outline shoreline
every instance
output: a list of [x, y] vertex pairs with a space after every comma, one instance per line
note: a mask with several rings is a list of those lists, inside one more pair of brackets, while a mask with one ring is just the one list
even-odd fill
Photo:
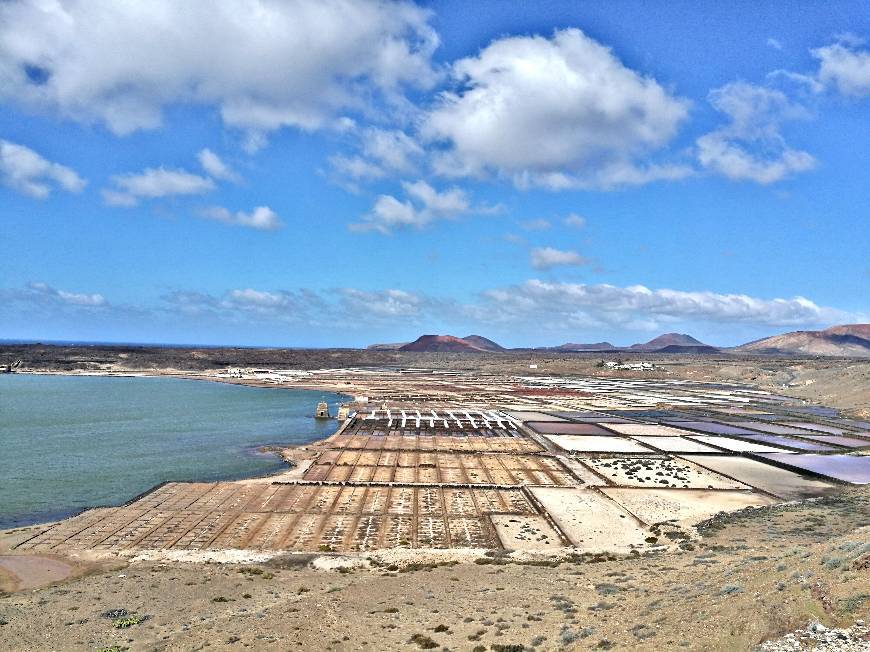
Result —
[[8, 375], [41, 376], [99, 377], [136, 378], [172, 378], [184, 380], [212, 382], [221, 384], [242, 386], [263, 389], [274, 389], [316, 391], [324, 391], [347, 396], [349, 402], [353, 402], [353, 396], [347, 394], [347, 388], [342, 389], [336, 385], [325, 384], [321, 385], [300, 383], [286, 384], [270, 383], [251, 379], [222, 377], [191, 371], [144, 370], [140, 371], [114, 371], [50, 370], [46, 371], [38, 370], [22, 370]]

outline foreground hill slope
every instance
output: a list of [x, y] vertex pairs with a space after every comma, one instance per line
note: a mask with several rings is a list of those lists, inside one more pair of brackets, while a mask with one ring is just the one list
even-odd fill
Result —
[[[131, 562], [123, 557], [104, 567], [73, 561], [84, 576], [57, 586], [35, 587], [4, 596], [0, 587], [0, 650], [83, 650], [105, 649], [160, 650], [224, 649], [376, 650], [575, 650], [754, 650], [756, 644], [819, 621], [828, 629], [870, 620], [868, 529], [869, 487], [858, 487], [829, 498], [751, 510], [715, 517], [700, 527], [701, 537], [683, 543], [683, 551], [622, 558], [579, 556], [530, 563], [483, 553], [456, 565], [440, 551], [421, 552], [416, 564], [392, 563], [388, 557], [369, 569], [350, 566], [343, 573], [314, 569], [338, 565], [341, 560], [330, 555], [318, 562], [313, 555], [280, 556], [266, 563], [252, 558], [249, 564], [169, 563], [160, 559]], [[101, 614], [120, 608], [149, 619], [119, 631]], [[867, 650], [866, 627], [849, 646], [817, 648], [829, 650]], [[808, 650], [794, 645], [775, 649]]]

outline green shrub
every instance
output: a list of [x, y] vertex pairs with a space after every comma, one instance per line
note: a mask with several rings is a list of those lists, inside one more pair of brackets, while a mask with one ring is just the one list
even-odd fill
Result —
[[112, 627], [118, 629], [124, 629], [142, 623], [145, 619], [144, 617], [136, 615], [132, 615], [115, 619], [112, 623]]

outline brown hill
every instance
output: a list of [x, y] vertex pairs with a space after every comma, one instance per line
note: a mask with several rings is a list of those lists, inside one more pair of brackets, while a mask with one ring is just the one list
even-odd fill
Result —
[[850, 357], [870, 357], [870, 324], [838, 325], [822, 331], [796, 331], [761, 339], [736, 347], [735, 350], [740, 352], [785, 355], [808, 355]]
[[496, 352], [499, 351], [505, 351], [506, 349], [495, 342], [485, 337], [477, 335], [469, 335], [461, 339], [473, 345], [474, 346], [483, 350]]
[[635, 350], [650, 351], [659, 350], [669, 346], [684, 347], [705, 347], [709, 346], [687, 334], [673, 333], [665, 333], [645, 343], [635, 344], [628, 348]]
[[486, 350], [461, 338], [448, 335], [423, 335], [416, 340], [399, 348], [398, 351], [423, 352], [482, 352]]
[[870, 340], [870, 324], [850, 324], [831, 327], [821, 332], [836, 335], [849, 335], [858, 337], [866, 340]]

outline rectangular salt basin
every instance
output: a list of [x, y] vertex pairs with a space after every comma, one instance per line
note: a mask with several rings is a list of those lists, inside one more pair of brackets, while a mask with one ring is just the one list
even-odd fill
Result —
[[852, 437], [832, 435], [822, 435], [820, 434], [809, 437], [812, 441], [854, 449], [858, 449], [870, 447], [870, 439], [863, 439]]
[[545, 435], [546, 439], [565, 450], [570, 452], [607, 453], [652, 453], [653, 451], [637, 442], [616, 436]]
[[870, 484], [870, 457], [866, 456], [840, 455], [812, 455], [763, 454], [764, 457], [787, 465], [792, 468], [805, 470], [834, 479], [856, 484]]
[[675, 453], [721, 453], [720, 449], [714, 448], [688, 438], [677, 436], [634, 436], [633, 439], [653, 448], [664, 452]]
[[525, 423], [530, 421], [547, 422], [566, 422], [566, 419], [539, 412], [519, 411], [511, 411], [506, 413], [518, 421]]
[[668, 421], [668, 425], [690, 429], [712, 434], [733, 435], [756, 434], [752, 431], [729, 425], [714, 422], [698, 421]]
[[758, 507], [773, 504], [776, 500], [764, 495], [741, 490], [720, 490], [716, 491], [697, 489], [653, 489], [604, 487], [600, 490], [648, 525], [665, 521], [676, 520], [687, 525], [691, 525], [723, 511], [734, 511], [749, 507]]
[[864, 430], [870, 430], [870, 422], [860, 421], [848, 419], [839, 419], [839, 422], [850, 427], [856, 428]]
[[621, 411], [624, 416], [636, 418], [655, 419], [680, 419], [691, 418], [688, 414], [671, 411], [638, 411], [626, 410], [628, 411]]
[[598, 425], [587, 423], [565, 423], [543, 422], [526, 422], [525, 425], [539, 433], [546, 434], [590, 435], [598, 435], [605, 436], [613, 434]]
[[746, 435], [744, 438], [760, 442], [803, 451], [837, 451], [835, 447], [815, 443], [811, 441], [775, 435]]
[[768, 423], [752, 421], [742, 421], [738, 422], [734, 422], [734, 425], [773, 434], [784, 435], [795, 435], [808, 434], [805, 430], [798, 428], [772, 423]]
[[[750, 415], [754, 418], [765, 419], [775, 419], [776, 415], [749, 408], [737, 407], [733, 407], [728, 410], [727, 417], [736, 414]], [[718, 413], [725, 415], [722, 411], [717, 410]]]
[[749, 489], [746, 485], [709, 470], [680, 457], [661, 457], [657, 458], [631, 457], [580, 457], [582, 462], [618, 486], [660, 488], [707, 489]]
[[500, 542], [506, 550], [529, 550], [538, 551], [558, 548], [563, 545], [559, 536], [543, 515], [493, 514], [490, 519], [494, 526]]
[[[704, 467], [740, 480], [747, 484], [787, 500], [794, 500], [824, 495], [836, 492], [836, 487], [826, 482], [806, 477], [788, 470], [776, 467], [754, 459], [736, 456], [714, 456], [710, 455], [700, 456], [685, 455], [684, 458]], [[793, 457], [805, 457], [796, 455], [789, 455]]]
[[691, 434], [691, 431], [684, 430], [662, 425], [652, 424], [626, 423], [624, 424], [605, 424], [606, 428], [624, 435], [650, 437], [662, 436], [669, 437], [676, 437]]
[[647, 532], [625, 509], [605, 496], [591, 490], [542, 487], [534, 487], [530, 490], [553, 520], [574, 546], [585, 552], [627, 552], [633, 548], [643, 547]]
[[583, 464], [575, 458], [571, 457], [567, 455], [559, 456], [561, 462], [575, 477], [579, 478], [582, 485], [589, 487], [607, 486], [608, 482], [590, 469], [589, 467]]
[[552, 412], [553, 415], [576, 421], [587, 422], [608, 422], [621, 423], [626, 421], [617, 417], [612, 417], [606, 414], [588, 411], [582, 412], [575, 411], [573, 412]]
[[760, 453], [765, 452], [785, 452], [782, 448], [759, 443], [755, 441], [746, 441], [734, 438], [722, 436], [702, 435], [697, 434], [691, 436], [691, 439], [723, 449], [734, 452]]
[[841, 428], [808, 422], [792, 421], [788, 422], [785, 422], [786, 425], [813, 431], [818, 432], [836, 435], [842, 435], [845, 431]]

